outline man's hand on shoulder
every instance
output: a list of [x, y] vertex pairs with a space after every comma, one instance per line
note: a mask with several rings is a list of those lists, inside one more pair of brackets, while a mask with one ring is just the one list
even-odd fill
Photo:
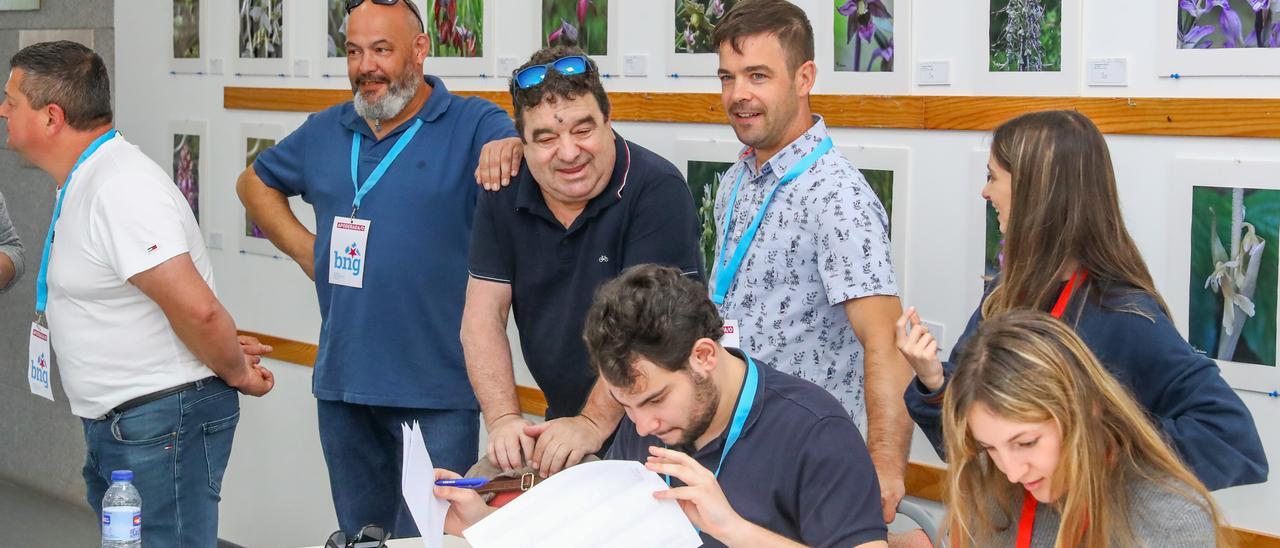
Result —
[[490, 463], [500, 468], [506, 473], [523, 467], [525, 462], [531, 459], [534, 449], [534, 437], [527, 435], [524, 430], [533, 424], [518, 413], [511, 413], [499, 417], [487, 426], [488, 437], [487, 456]]
[[600, 450], [609, 433], [584, 416], [579, 415], [551, 420], [541, 424], [526, 427], [522, 433], [537, 439], [530, 464], [538, 469], [541, 476], [546, 477], [579, 463], [588, 455], [593, 454]]
[[496, 191], [509, 185], [511, 179], [519, 170], [523, 155], [523, 142], [516, 136], [492, 141], [484, 145], [481, 150], [478, 165], [475, 172], [476, 183], [488, 191]]

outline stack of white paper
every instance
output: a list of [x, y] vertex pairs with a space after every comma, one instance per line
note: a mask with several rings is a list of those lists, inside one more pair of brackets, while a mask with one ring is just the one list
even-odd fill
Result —
[[661, 546], [675, 548], [696, 547], [702, 544], [697, 532], [675, 501], [654, 499], [653, 492], [666, 489], [665, 481], [636, 461], [599, 461], [577, 465], [556, 474], [465, 531], [464, 536], [474, 548], [505, 548], [513, 546], [552, 546], [563, 548], [608, 546], [614, 548]]
[[403, 448], [402, 493], [421, 536], [424, 548], [442, 548], [445, 517], [450, 503], [433, 496], [434, 478], [434, 468], [418, 423], [415, 421], [412, 426], [402, 423]]

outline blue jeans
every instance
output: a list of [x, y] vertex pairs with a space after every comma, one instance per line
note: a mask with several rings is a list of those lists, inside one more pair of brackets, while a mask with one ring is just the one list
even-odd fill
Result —
[[102, 498], [109, 487], [111, 471], [127, 469], [134, 472], [133, 483], [142, 497], [142, 537], [145, 546], [208, 548], [217, 544], [218, 516], [221, 483], [230, 455], [234, 433], [239, 417], [238, 393], [219, 379], [198, 382], [196, 387], [101, 419], [82, 419], [87, 447], [87, 458], [82, 472], [86, 483], [88, 502], [100, 517]]
[[434, 466], [463, 474], [476, 462], [478, 454], [479, 412], [475, 410], [441, 410], [372, 406], [317, 399], [320, 440], [329, 475], [332, 495], [340, 528], [351, 536], [367, 524], [378, 524], [398, 538], [418, 536], [418, 532], [401, 493], [402, 459], [403, 448], [401, 423], [418, 421]]

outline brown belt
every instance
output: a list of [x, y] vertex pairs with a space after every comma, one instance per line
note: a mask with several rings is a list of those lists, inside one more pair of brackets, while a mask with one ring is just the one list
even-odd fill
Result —
[[527, 491], [545, 479], [534, 473], [524, 473], [520, 477], [496, 479], [492, 480], [484, 486], [475, 490], [478, 494], [499, 493], [515, 491]]

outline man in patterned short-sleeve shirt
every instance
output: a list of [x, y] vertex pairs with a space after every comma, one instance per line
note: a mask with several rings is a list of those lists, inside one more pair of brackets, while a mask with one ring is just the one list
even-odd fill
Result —
[[[718, 258], [710, 276], [712, 293], [726, 322], [737, 321], [742, 350], [783, 371], [818, 384], [837, 397], [866, 436], [880, 482], [885, 521], [891, 521], [905, 489], [902, 481], [912, 428], [901, 395], [913, 374], [894, 345], [894, 324], [901, 312], [897, 284], [890, 256], [887, 213], [859, 171], [831, 145], [823, 119], [811, 113], [807, 100], [815, 78], [812, 29], [802, 10], [783, 0], [744, 0], [735, 5], [718, 26], [713, 41], [718, 49], [723, 104], [736, 135], [747, 147], [735, 165], [724, 174], [715, 201]], [[748, 246], [736, 269], [730, 260], [740, 244]], [[748, 230], [761, 209], [765, 212], [752, 238]], [[798, 172], [792, 180], [778, 185], [792, 169]]]

